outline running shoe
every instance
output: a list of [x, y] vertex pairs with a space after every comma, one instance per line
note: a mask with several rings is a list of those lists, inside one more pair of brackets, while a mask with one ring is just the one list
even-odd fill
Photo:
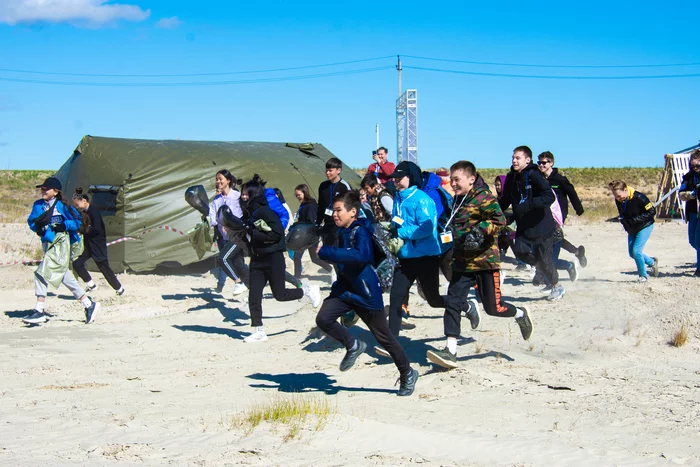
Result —
[[302, 284], [302, 288], [304, 295], [310, 299], [311, 303], [314, 308], [318, 308], [320, 306], [321, 300], [320, 290], [319, 286], [308, 284]]
[[467, 299], [467, 308], [464, 312], [466, 318], [467, 317], [470, 323], [472, 330], [476, 330], [480, 323], [480, 315], [478, 309], [478, 304], [477, 300], [473, 299]]
[[234, 287], [232, 292], [233, 296], [235, 296], [239, 295], [248, 291], [248, 288], [242, 283], [236, 283]]
[[559, 284], [556, 284], [558, 285], [552, 287], [549, 296], [546, 298], [550, 301], [555, 301], [559, 300], [564, 297], [565, 293], [565, 290], [563, 286]]
[[570, 262], [570, 265], [567, 270], [571, 282], [575, 282], [579, 277], [579, 273], [577, 261], [572, 261], [574, 262]]
[[659, 261], [657, 257], [652, 257], [653, 261], [654, 261], [652, 266], [651, 267], [652, 276], [655, 277], [659, 277]]
[[444, 368], [449, 369], [453, 369], [458, 367], [457, 357], [456, 354], [451, 353], [447, 347], [442, 350], [429, 350], [426, 355], [428, 360], [433, 363]]
[[354, 350], [348, 350], [346, 354], [341, 362], [339, 367], [340, 371], [348, 371], [355, 363], [357, 359], [360, 355], [366, 351], [367, 347], [366, 343], [358, 339], [356, 339], [357, 348]]
[[531, 337], [534, 327], [529, 315], [529, 311], [527, 307], [521, 305], [518, 309], [522, 310], [524, 314], [519, 318], [515, 318], [516, 322], [520, 328], [523, 339], [527, 341]]
[[583, 246], [579, 246], [575, 255], [577, 259], [578, 259], [581, 266], [581, 267], [585, 268], [587, 265], [587, 259], [585, 253], [585, 247]]
[[268, 340], [268, 337], [262, 327], [258, 327], [253, 333], [244, 338], [244, 342], [249, 343], [253, 343], [264, 342]]
[[96, 290], [97, 288], [97, 284], [94, 284], [90, 285], [86, 285], [85, 290], [86, 292], [90, 292]]
[[100, 308], [101, 307], [99, 303], [93, 301], [90, 307], [85, 308], [86, 322], [86, 324], [90, 324], [90, 323], [94, 322], [95, 317]]
[[[116, 293], [118, 296], [122, 296], [125, 292], [125, 290], [123, 286], [121, 287], [116, 292]], [[223, 291], [223, 286], [222, 289]]]
[[359, 315], [353, 310], [351, 310], [343, 315], [341, 318], [341, 323], [344, 327], [349, 328], [353, 327], [357, 322], [359, 319]]
[[648, 281], [648, 277], [646, 276], [639, 276], [636, 280], [636, 282], [643, 283], [649, 282]]
[[397, 393], [398, 396], [409, 396], [413, 394], [418, 377], [419, 379], [419, 374], [417, 370], [411, 368], [409, 373], [406, 375], [401, 375], [397, 382], [400, 382], [400, 387]]
[[27, 317], [23, 318], [22, 321], [27, 324], [39, 324], [44, 323], [48, 321], [47, 315], [40, 311], [35, 310], [32, 314]]
[[546, 295], [548, 295], [552, 292], [553, 288], [551, 285], [547, 285], [541, 289], [540, 288], [540, 292]]
[[695, 270], [694, 275], [696, 277], [700, 277], [700, 268], [699, 268]]

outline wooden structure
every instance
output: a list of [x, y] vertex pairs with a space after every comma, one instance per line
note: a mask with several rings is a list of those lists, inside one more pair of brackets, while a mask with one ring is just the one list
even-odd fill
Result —
[[680, 200], [677, 190], [681, 185], [683, 176], [689, 171], [689, 165], [690, 153], [696, 149], [700, 148], [700, 144], [680, 151], [673, 154], [666, 154], [663, 175], [657, 191], [657, 217], [664, 218], [679, 218], [686, 219], [685, 210], [685, 202]]

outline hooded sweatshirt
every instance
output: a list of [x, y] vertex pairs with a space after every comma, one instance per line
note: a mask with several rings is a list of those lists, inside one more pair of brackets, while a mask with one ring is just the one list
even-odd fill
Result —
[[569, 199], [575, 211], [578, 216], [582, 215], [584, 211], [582, 204], [573, 186], [566, 176], [559, 173], [557, 168], [553, 168], [547, 180], [549, 184], [556, 194], [557, 200], [560, 207], [563, 220], [565, 222], [567, 215], [568, 217]]
[[506, 178], [502, 196], [499, 200], [500, 207], [504, 212], [512, 204], [514, 217], [517, 224], [516, 236], [536, 242], [550, 235], [554, 232], [556, 225], [552, 215], [550, 206], [555, 200], [555, 195], [548, 183], [542, 175], [535, 164], [531, 163], [520, 172], [511, 169]]
[[[473, 272], [485, 270], [500, 270], [500, 256], [497, 239], [499, 232], [506, 227], [506, 219], [502, 212], [497, 199], [490, 191], [485, 183], [476, 183], [467, 195], [459, 195], [455, 198], [452, 224], [456, 238], [452, 263], [454, 271], [463, 272]], [[478, 228], [484, 233], [485, 241], [483, 248], [477, 251], [464, 251], [461, 241], [467, 231], [473, 228]]]

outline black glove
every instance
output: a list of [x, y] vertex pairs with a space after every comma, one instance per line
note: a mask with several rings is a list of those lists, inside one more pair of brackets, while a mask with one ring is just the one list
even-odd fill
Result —
[[51, 227], [52, 229], [55, 233], [66, 232], [65, 224], [61, 223], [57, 223], [55, 224], [51, 224]]
[[479, 227], [475, 227], [468, 230], [461, 238], [462, 247], [464, 252], [470, 252], [477, 251], [482, 249], [485, 242], [485, 237], [483, 232]]

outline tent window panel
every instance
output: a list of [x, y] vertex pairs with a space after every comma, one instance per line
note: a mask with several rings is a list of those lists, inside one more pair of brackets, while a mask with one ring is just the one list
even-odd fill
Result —
[[90, 187], [89, 192], [91, 194], [90, 203], [92, 205], [100, 211], [103, 216], [115, 216], [117, 212], [117, 205], [119, 190], [120, 187], [116, 186], [102, 186], [100, 185], [96, 186], [94, 185]]

